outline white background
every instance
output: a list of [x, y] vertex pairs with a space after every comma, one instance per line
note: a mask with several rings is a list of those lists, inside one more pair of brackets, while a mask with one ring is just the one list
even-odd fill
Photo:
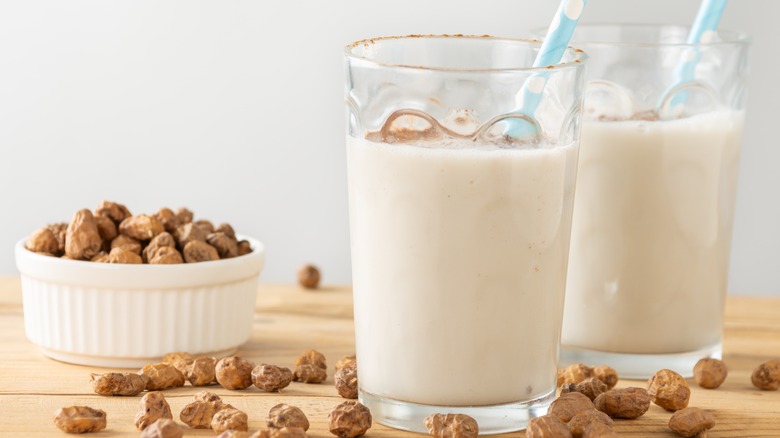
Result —
[[[546, 26], [557, 6], [557, 0], [484, 0], [174, 1], [0, 0], [0, 275], [14, 275], [13, 244], [44, 223], [67, 220], [78, 208], [94, 208], [102, 198], [123, 202], [135, 213], [156, 211], [159, 206], [189, 206], [199, 217], [231, 222], [238, 231], [260, 238], [268, 248], [267, 267], [261, 278], [268, 282], [292, 282], [297, 265], [311, 261], [321, 266], [326, 283], [350, 283], [348, 221], [344, 144], [342, 46], [354, 40], [372, 36], [418, 33], [464, 33], [522, 37], [530, 27]], [[748, 31], [754, 38], [748, 119], [741, 166], [730, 280], [732, 293], [780, 294], [780, 151], [777, 136], [780, 95], [776, 21], [780, 14], [780, 1], [734, 0], [728, 6], [720, 27]], [[698, 0], [589, 0], [582, 22], [634, 22], [691, 24]]]

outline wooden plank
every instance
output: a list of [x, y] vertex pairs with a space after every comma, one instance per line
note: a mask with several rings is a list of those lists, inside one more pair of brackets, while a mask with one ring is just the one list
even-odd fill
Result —
[[[51, 421], [53, 413], [59, 407], [75, 404], [84, 404], [104, 409], [108, 414], [108, 429], [98, 436], [138, 436], [132, 421], [138, 409], [138, 397], [102, 397], [91, 393], [88, 381], [90, 372], [101, 372], [105, 370], [61, 363], [43, 357], [24, 336], [20, 287], [17, 279], [0, 277], [0, 340], [3, 346], [0, 367], [0, 402], [4, 409], [0, 422], [0, 436], [26, 436], [41, 437], [59, 435]], [[691, 405], [713, 410], [719, 420], [710, 437], [780, 437], [780, 391], [771, 392], [759, 391], [750, 385], [750, 372], [762, 361], [780, 354], [780, 298], [729, 297], [727, 301], [725, 337], [726, 361], [731, 371], [725, 385], [716, 390], [705, 390], [692, 385]], [[253, 336], [238, 354], [254, 361], [292, 366], [295, 357], [308, 348], [315, 348], [323, 352], [332, 364], [339, 358], [354, 352], [351, 291], [347, 288], [334, 287], [316, 291], [307, 291], [293, 285], [264, 285], [259, 289]], [[249, 413], [251, 430], [260, 428], [270, 407], [281, 401], [302, 407], [312, 423], [310, 437], [329, 437], [326, 421], [329, 410], [342, 401], [335, 391], [331, 376], [325, 383], [316, 385], [294, 383], [280, 394], [269, 394], [253, 388], [243, 391], [230, 391], [214, 385], [208, 389], [219, 394], [228, 402]], [[674, 437], [666, 425], [671, 414], [654, 405], [648, 413], [636, 420], [616, 422], [616, 429], [623, 437]], [[165, 392], [175, 416], [199, 389], [188, 386]], [[367, 437], [412, 437], [421, 435], [402, 432], [375, 424]], [[212, 431], [185, 429], [186, 436], [213, 436]], [[621, 381], [619, 386], [646, 386], [642, 381]], [[499, 436], [522, 437], [523, 432]]]

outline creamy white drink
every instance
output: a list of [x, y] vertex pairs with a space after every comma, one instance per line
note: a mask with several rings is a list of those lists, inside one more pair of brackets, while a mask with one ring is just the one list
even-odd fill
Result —
[[722, 110], [683, 119], [667, 121], [588, 121], [583, 124], [562, 337], [562, 348], [586, 349], [612, 353], [665, 354], [703, 350], [720, 344], [740, 146], [744, 115], [741, 111]]
[[383, 143], [347, 137], [347, 147], [356, 341], [361, 391], [389, 399], [441, 406], [475, 406], [514, 403], [548, 395], [555, 387], [561, 307], [564, 290], [577, 152], [576, 145], [555, 145], [523, 149], [503, 149], [466, 142], [432, 147]]

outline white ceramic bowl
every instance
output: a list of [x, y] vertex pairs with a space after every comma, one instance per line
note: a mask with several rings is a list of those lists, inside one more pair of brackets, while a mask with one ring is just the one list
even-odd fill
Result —
[[24, 248], [24, 240], [17, 243], [15, 250], [17, 266], [21, 274], [25, 328], [27, 337], [41, 348], [43, 354], [61, 361], [86, 365], [112, 367], [137, 367], [157, 361], [166, 353], [179, 351], [216, 356], [228, 355], [249, 339], [251, 334], [258, 279], [264, 263], [264, 245], [255, 239], [238, 236], [250, 242], [253, 252], [236, 258], [191, 264], [159, 265], [110, 264], [68, 260], [36, 254]]

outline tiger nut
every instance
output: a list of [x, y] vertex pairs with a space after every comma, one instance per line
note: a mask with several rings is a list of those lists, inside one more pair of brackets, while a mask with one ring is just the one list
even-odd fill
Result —
[[211, 426], [215, 433], [219, 434], [227, 430], [248, 431], [248, 417], [246, 413], [234, 408], [227, 407], [219, 411], [212, 417]]
[[338, 405], [328, 414], [329, 430], [330, 432], [340, 438], [352, 438], [364, 435], [368, 429], [372, 426], [372, 417], [369, 409], [357, 401], [349, 400]]
[[180, 426], [171, 419], [165, 418], [160, 418], [144, 429], [140, 436], [142, 438], [179, 438], [183, 437], [183, 432]]
[[593, 402], [586, 396], [578, 392], [568, 392], [570, 393], [561, 394], [561, 396], [554, 400], [548, 409], [548, 414], [557, 418], [563, 422], [566, 423], [579, 412], [595, 409]]
[[219, 254], [215, 248], [207, 243], [202, 241], [193, 240], [186, 244], [183, 251], [183, 256], [186, 263], [193, 263], [210, 261], [219, 260]]
[[776, 360], [770, 360], [761, 364], [754, 371], [751, 378], [753, 385], [762, 390], [775, 390], [780, 389], [780, 360], [774, 359]]
[[278, 392], [289, 385], [293, 379], [293, 375], [290, 369], [285, 367], [279, 367], [274, 365], [262, 364], [255, 367], [251, 372], [251, 377], [254, 384], [260, 389], [269, 392]]
[[301, 381], [305, 383], [321, 383], [327, 379], [327, 368], [325, 356], [321, 353], [315, 350], [309, 350], [296, 360], [294, 373], [293, 374], [293, 380], [297, 381]]
[[707, 389], [714, 389], [719, 387], [726, 379], [728, 372], [725, 364], [723, 361], [713, 358], [702, 358], [694, 367], [694, 381], [700, 386]]
[[351, 362], [336, 371], [334, 378], [335, 387], [340, 396], [349, 399], [358, 399], [358, 378], [356, 362]]
[[555, 416], [549, 414], [531, 419], [528, 423], [525, 433], [526, 438], [571, 438], [572, 434], [567, 425]]
[[300, 408], [282, 403], [276, 405], [270, 409], [266, 421], [267, 427], [274, 429], [280, 429], [285, 427], [292, 428], [300, 428], [305, 431], [309, 429], [310, 424], [306, 416]]
[[585, 429], [596, 422], [601, 423], [607, 426], [611, 429], [614, 422], [608, 415], [598, 410], [592, 409], [594, 410], [588, 410], [582, 411], [573, 416], [568, 423], [568, 426], [572, 434], [576, 437], [582, 436], [585, 432]]
[[124, 205], [105, 200], [100, 202], [95, 211], [95, 215], [107, 217], [113, 221], [118, 226], [123, 220], [133, 215]]
[[185, 382], [184, 375], [172, 365], [164, 363], [158, 363], [154, 364], [149, 364], [143, 367], [138, 373], [144, 375], [149, 379], [146, 386], [146, 390], [153, 391], [162, 390], [170, 388], [183, 386]]
[[164, 231], [162, 224], [153, 216], [142, 214], [138, 215], [132, 216], [122, 221], [119, 226], [119, 233], [131, 237], [140, 241], [148, 241]]
[[558, 371], [558, 379], [557, 386], [570, 383], [580, 383], [586, 379], [594, 376], [593, 368], [583, 364], [572, 364]]
[[715, 426], [715, 418], [713, 414], [700, 408], [692, 407], [688, 407], [674, 412], [671, 417], [668, 424], [670, 429], [679, 435], [685, 437], [689, 437], [700, 436], [701, 433], [707, 431]]
[[44, 253], [50, 255], [59, 255], [59, 245], [55, 234], [48, 228], [44, 227], [33, 232], [27, 239], [24, 246], [27, 250], [39, 253]]
[[95, 393], [107, 396], [134, 396], [139, 394], [145, 390], [147, 383], [147, 377], [145, 376], [133, 373], [116, 373], [112, 372], [103, 374], [91, 374], [90, 383]]
[[140, 399], [140, 406], [141, 410], [135, 415], [135, 425], [139, 430], [143, 430], [159, 419], [163, 418], [168, 419], [172, 419], [172, 413], [169, 405], [164, 396], [161, 392], [154, 391], [146, 394]]
[[318, 287], [321, 277], [319, 269], [315, 266], [310, 264], [306, 264], [299, 268], [297, 275], [298, 281], [301, 286], [307, 289], [315, 289]]
[[55, 414], [54, 423], [56, 427], [65, 432], [70, 433], [81, 433], [96, 432], [105, 429], [107, 424], [107, 417], [105, 411], [85, 406], [70, 406], [58, 410]]
[[605, 365], [595, 367], [592, 369], [594, 376], [606, 384], [607, 388], [610, 389], [614, 387], [618, 382], [619, 378], [617, 373], [614, 369], [610, 367]]
[[685, 408], [688, 404], [691, 393], [690, 389], [686, 381], [680, 374], [668, 369], [662, 369], [657, 372], [649, 379], [647, 391], [649, 395], [653, 398], [653, 402], [659, 406], [669, 411], [675, 411]]
[[92, 214], [88, 209], [82, 209], [75, 214], [72, 219], [66, 230], [65, 253], [69, 258], [76, 260], [87, 260], [91, 258], [101, 250], [102, 242]]
[[579, 383], [569, 383], [561, 386], [561, 394], [573, 392], [577, 392], [587, 396], [590, 400], [594, 400], [600, 394], [607, 391], [607, 385], [596, 377], [591, 377]]
[[648, 410], [650, 405], [651, 397], [644, 388], [630, 387], [629, 388], [613, 389], [599, 395], [594, 401], [595, 408], [614, 418], [631, 419], [638, 418]]
[[424, 424], [430, 435], [439, 438], [477, 438], [479, 431], [478, 424], [474, 418], [464, 414], [434, 414], [424, 418]]
[[252, 372], [255, 367], [255, 363], [240, 357], [234, 356], [230, 356], [221, 359], [216, 363], [215, 372], [218, 383], [227, 389], [237, 389], [242, 390], [247, 388], [253, 384]]
[[219, 396], [213, 393], [206, 391], [202, 391], [194, 395], [193, 400], [184, 407], [180, 414], [181, 421], [193, 428], [210, 428], [213, 416], [219, 411], [225, 407], [225, 405]]

